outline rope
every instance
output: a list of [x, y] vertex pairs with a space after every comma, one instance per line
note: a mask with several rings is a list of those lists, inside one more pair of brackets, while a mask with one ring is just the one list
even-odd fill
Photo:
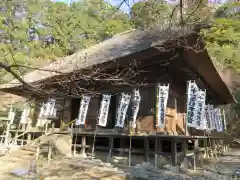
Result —
[[78, 119], [75, 119], [66, 124], [62, 121], [64, 120], [61, 120], [61, 128], [63, 128], [70, 125], [71, 124], [77, 120]]

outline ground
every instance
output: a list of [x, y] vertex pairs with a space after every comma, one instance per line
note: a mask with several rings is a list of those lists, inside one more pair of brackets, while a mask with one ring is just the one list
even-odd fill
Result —
[[214, 160], [207, 161], [205, 167], [208, 171], [201, 170], [196, 173], [188, 175], [184, 174], [176, 174], [166, 170], [157, 169], [147, 163], [136, 166], [135, 167], [121, 166], [116, 167], [109, 163], [104, 162], [91, 156], [86, 156], [68, 157], [57, 154], [48, 166], [48, 160], [42, 157], [37, 161], [35, 161], [36, 150], [33, 148], [20, 147], [20, 148], [13, 149], [6, 154], [0, 157], [0, 180], [4, 180], [8, 179], [15, 180], [27, 179], [36, 180], [76, 180], [80, 179], [87, 180], [113, 180], [134, 179], [167, 180], [171, 179], [176, 180], [201, 180], [205, 179], [214, 180], [230, 180], [231, 174], [237, 174], [240, 166], [240, 150], [235, 150], [231, 153]]

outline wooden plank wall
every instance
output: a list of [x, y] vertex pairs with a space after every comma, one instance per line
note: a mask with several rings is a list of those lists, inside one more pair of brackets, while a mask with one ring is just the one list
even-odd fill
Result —
[[100, 97], [92, 97], [89, 104], [86, 120], [86, 124], [85, 127], [88, 128], [93, 128], [93, 130], [96, 126], [97, 121], [98, 117], [98, 113], [100, 106]]
[[[141, 132], [150, 132], [148, 133], [155, 132], [161, 132], [166, 133], [170, 135], [185, 135], [185, 126], [184, 117], [186, 108], [185, 97], [184, 91], [180, 87], [176, 85], [172, 85], [170, 88], [170, 92], [167, 106], [166, 117], [166, 127], [161, 129], [159, 128], [156, 129], [156, 119], [155, 115], [156, 107], [156, 87], [140, 88], [141, 101], [138, 115], [137, 120], [137, 127], [136, 131]], [[95, 129], [98, 117], [98, 112], [100, 107], [101, 97], [92, 97], [89, 106], [87, 115], [85, 128], [91, 129]], [[109, 114], [108, 119], [108, 123], [106, 129], [110, 129], [114, 128], [115, 122], [116, 109], [118, 105], [118, 101], [122, 92], [120, 92], [115, 95], [111, 97], [111, 102]], [[77, 99], [73, 100], [71, 109], [72, 113], [71, 118], [76, 118], [79, 110], [80, 99], [76, 100]], [[121, 90], [126, 93], [132, 93], [132, 89], [128, 88]], [[126, 128], [128, 128], [129, 116], [129, 111], [125, 123]]]

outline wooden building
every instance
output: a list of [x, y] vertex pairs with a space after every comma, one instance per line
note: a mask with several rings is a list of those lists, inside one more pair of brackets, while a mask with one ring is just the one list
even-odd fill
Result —
[[[25, 85], [21, 84], [14, 80], [9, 84], [1, 85], [0, 91], [2, 91], [34, 99], [39, 102], [46, 98], [52, 97], [57, 99], [58, 109], [58, 120], [55, 121], [55, 127], [60, 128], [62, 121], [70, 127], [71, 121], [77, 118], [80, 105], [80, 99], [82, 94], [89, 94], [92, 96], [89, 106], [85, 126], [80, 128], [73, 125], [72, 131], [73, 135], [73, 148], [75, 153], [79, 148], [83, 154], [86, 151], [90, 152], [94, 150], [107, 151], [109, 157], [118, 152], [123, 154], [127, 152], [129, 157], [133, 154], [144, 154], [145, 161], [149, 161], [149, 157], [155, 158], [155, 164], [159, 155], [169, 156], [169, 152], [174, 166], [180, 163], [179, 157], [181, 153], [188, 157], [186, 145], [191, 139], [192, 147], [203, 147], [206, 155], [208, 151], [209, 142], [214, 143], [214, 147], [222, 147], [226, 148], [223, 143], [223, 133], [213, 133], [207, 136], [205, 131], [198, 131], [192, 128], [186, 128], [185, 118], [186, 110], [186, 103], [187, 81], [194, 80], [201, 89], [206, 89], [207, 93], [207, 102], [217, 106], [218, 105], [233, 103], [235, 102], [230, 90], [218, 73], [213, 64], [204, 46], [204, 44], [199, 34], [199, 29], [172, 27], [174, 28], [161, 30], [157, 28], [145, 30], [133, 30], [114, 36], [110, 39], [87, 49], [79, 52], [68, 57], [62, 58], [46, 67], [30, 73], [22, 78], [34, 88], [34, 90]], [[121, 129], [114, 127], [118, 100], [121, 92], [131, 93], [135, 87], [140, 90], [141, 98], [140, 107], [137, 119], [137, 128], [133, 131], [129, 129], [127, 116], [126, 120], [125, 127]], [[158, 83], [170, 85], [170, 92], [167, 105], [165, 128], [156, 128], [156, 86]], [[102, 128], [96, 126], [102, 93], [112, 94], [107, 126]], [[132, 164], [131, 157], [128, 164]], [[207, 142], [210, 138], [214, 141]], [[193, 150], [193, 155], [197, 152]], [[220, 150], [216, 154], [220, 154]]]

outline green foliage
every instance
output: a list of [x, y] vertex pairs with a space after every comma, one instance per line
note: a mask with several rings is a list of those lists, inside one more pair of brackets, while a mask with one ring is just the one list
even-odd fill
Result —
[[215, 15], [216, 18], [225, 18], [238, 19], [239, 21], [240, 15], [240, 6], [239, 2], [232, 2], [234, 3], [229, 3], [225, 4], [216, 10]]
[[[74, 2], [70, 6], [64, 3], [47, 0], [2, 0], [0, 3], [0, 54], [0, 61], [10, 65], [17, 64], [34, 66], [39, 61], [53, 61], [60, 57], [70, 55], [80, 50], [100, 42], [111, 37], [115, 34], [125, 31], [131, 28], [130, 20], [128, 16], [114, 7], [102, 0], [86, 0]], [[0, 69], [0, 77], [4, 77], [0, 81], [10, 80], [9, 76], [5, 76], [6, 72]], [[21, 74], [26, 73], [29, 69], [20, 68], [15, 70]], [[28, 32], [33, 29], [33, 33]]]
[[239, 116], [240, 114], [240, 91], [237, 91], [235, 94], [235, 98], [237, 102], [237, 103], [233, 105], [233, 109]]
[[[236, 72], [240, 72], [240, 19], [240, 15], [237, 19], [237, 16], [229, 16], [223, 17], [225, 16], [218, 17], [216, 15], [211, 28], [207, 30], [203, 30], [202, 32], [204, 36], [208, 51], [211, 56], [213, 60], [221, 64], [226, 68], [230, 68]], [[235, 3], [231, 3], [228, 7], [233, 7], [233, 5], [237, 5]], [[218, 12], [217, 10], [217, 14], [219, 14]]]
[[153, 25], [160, 24], [162, 24], [163, 25], [168, 23], [170, 18], [170, 15], [172, 11], [169, 4], [166, 3], [162, 1], [154, 0], [150, 0], [146, 1], [142, 1], [137, 3], [133, 5], [131, 12], [132, 20], [135, 26], [136, 27], [140, 28], [149, 27]]
[[214, 8], [208, 5], [208, 0], [198, 0], [193, 2], [195, 2], [195, 4], [190, 4], [183, 10], [185, 11], [184, 16], [184, 21], [188, 24], [195, 24], [199, 22], [201, 22], [208, 21], [211, 16], [212, 16], [214, 9]]

